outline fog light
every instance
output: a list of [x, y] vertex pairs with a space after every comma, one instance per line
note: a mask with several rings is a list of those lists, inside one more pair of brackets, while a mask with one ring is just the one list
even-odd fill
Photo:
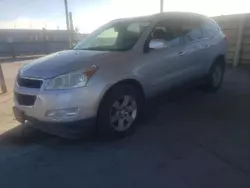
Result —
[[71, 118], [77, 116], [79, 111], [79, 108], [71, 108], [67, 109], [55, 110], [50, 110], [46, 112], [45, 116], [48, 117], [58, 120], [66, 118]]

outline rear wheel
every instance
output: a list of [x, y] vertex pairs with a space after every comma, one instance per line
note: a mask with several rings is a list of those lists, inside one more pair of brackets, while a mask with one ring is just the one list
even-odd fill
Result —
[[135, 86], [122, 84], [113, 87], [105, 96], [101, 104], [99, 111], [97, 126], [98, 126], [98, 132], [103, 135], [107, 135], [113, 137], [123, 137], [128, 135], [134, 132], [136, 126], [136, 122], [141, 109], [142, 100], [143, 98], [140, 92]]
[[212, 66], [210, 70], [205, 84], [202, 88], [206, 91], [213, 92], [215, 92], [220, 89], [223, 81], [224, 73], [224, 64], [223, 60], [217, 60]]

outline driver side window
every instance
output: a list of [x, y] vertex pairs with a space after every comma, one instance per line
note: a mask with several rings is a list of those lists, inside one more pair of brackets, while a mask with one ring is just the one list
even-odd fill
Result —
[[175, 26], [172, 24], [168, 22], [161, 22], [156, 26], [151, 34], [151, 41], [152, 39], [164, 41], [168, 47], [172, 47], [177, 46], [180, 44], [180, 38], [178, 32], [179, 29]]

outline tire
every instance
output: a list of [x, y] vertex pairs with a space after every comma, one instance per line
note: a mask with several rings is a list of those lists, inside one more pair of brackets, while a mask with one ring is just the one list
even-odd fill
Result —
[[[97, 123], [97, 132], [102, 136], [107, 136], [111, 138], [121, 138], [127, 136], [131, 134], [135, 131], [138, 118], [141, 112], [143, 100], [143, 96], [139, 89], [131, 85], [124, 84], [120, 84], [115, 86], [110, 90], [107, 93], [101, 103], [98, 114]], [[126, 101], [129, 101], [127, 107], [125, 106]], [[122, 123], [120, 123], [123, 122], [123, 126]]]
[[224, 69], [225, 65], [223, 60], [219, 60], [219, 58], [212, 66], [210, 69], [209, 74], [204, 85], [201, 88], [206, 91], [209, 92], [215, 92], [219, 90], [221, 88], [224, 76]]

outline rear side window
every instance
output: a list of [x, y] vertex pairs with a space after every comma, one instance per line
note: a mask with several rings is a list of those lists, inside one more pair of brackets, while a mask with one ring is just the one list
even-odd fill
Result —
[[203, 23], [202, 21], [201, 27], [203, 36], [201, 37], [205, 38], [209, 38], [213, 36], [216, 32], [218, 32], [219, 29], [217, 25], [212, 21], [207, 19], [207, 21], [206, 19]]
[[202, 37], [202, 35], [201, 28], [197, 26], [197, 27], [186, 29], [188, 28], [184, 28], [183, 32], [184, 32], [183, 38], [185, 43], [196, 41], [201, 39]]

